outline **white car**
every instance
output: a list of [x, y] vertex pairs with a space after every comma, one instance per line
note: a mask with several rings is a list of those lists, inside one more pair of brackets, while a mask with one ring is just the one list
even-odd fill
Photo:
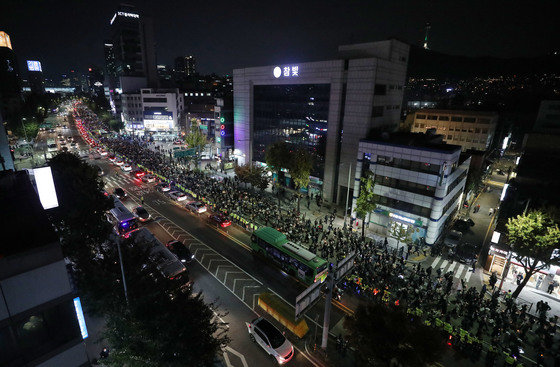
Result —
[[186, 200], [187, 198], [186, 194], [183, 193], [179, 191], [170, 191], [168, 194], [172, 199], [179, 202], [182, 201]]
[[246, 323], [248, 330], [250, 339], [259, 345], [280, 364], [283, 364], [291, 360], [294, 354], [294, 350], [293, 346], [277, 328], [267, 320], [262, 317], [259, 317], [250, 323]]
[[191, 201], [186, 204], [186, 208], [191, 211], [199, 214], [203, 213], [207, 211], [207, 208], [205, 204], [199, 201]]
[[117, 160], [113, 163], [116, 164], [117, 166], [121, 166], [125, 163], [123, 161], [119, 159], [120, 160]]
[[108, 152], [104, 150], [100, 150], [100, 152], [99, 152], [101, 156], [107, 156], [108, 154]]
[[130, 172], [132, 170], [132, 166], [131, 165], [127, 163], [122, 166], [121, 167], [122, 171], [126, 172]]
[[141, 180], [145, 183], [150, 183], [155, 182], [156, 178], [154, 175], [148, 174], [146, 175], [144, 175]]

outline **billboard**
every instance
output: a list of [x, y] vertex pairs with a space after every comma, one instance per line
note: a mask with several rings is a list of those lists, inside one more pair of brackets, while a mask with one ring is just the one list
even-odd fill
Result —
[[45, 210], [53, 208], [58, 207], [58, 201], [54, 182], [51, 170], [51, 167], [45, 167], [37, 168], [33, 170], [38, 193], [40, 201], [42, 205]]
[[9, 35], [6, 33], [2, 31], [0, 31], [0, 47], [6, 47], [10, 49], [12, 49], [12, 47]]
[[42, 72], [42, 70], [41, 63], [38, 61], [27, 60], [27, 66], [29, 71], [33, 71]]
[[173, 112], [166, 111], [152, 110], [145, 110], [144, 113], [144, 129], [151, 131], [172, 130], [174, 126], [173, 119]]

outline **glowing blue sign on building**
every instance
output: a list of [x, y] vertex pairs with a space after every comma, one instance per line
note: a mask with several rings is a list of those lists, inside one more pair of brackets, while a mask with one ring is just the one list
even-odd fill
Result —
[[79, 296], [73, 299], [73, 300], [81, 332], [82, 338], [84, 339], [88, 337], [88, 334], [84, 316]]

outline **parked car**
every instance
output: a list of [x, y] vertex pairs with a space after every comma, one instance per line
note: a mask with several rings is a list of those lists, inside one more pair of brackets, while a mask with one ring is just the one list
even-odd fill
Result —
[[199, 214], [203, 213], [207, 211], [207, 208], [205, 204], [199, 201], [191, 201], [186, 204], [186, 208], [191, 211]]
[[250, 339], [258, 344], [271, 356], [276, 360], [278, 364], [283, 364], [289, 361], [294, 356], [294, 350], [293, 346], [279, 330], [271, 323], [262, 317], [259, 317], [250, 323], [246, 323], [248, 330]]
[[146, 173], [143, 171], [139, 169], [133, 171], [131, 171], [131, 175], [137, 178], [142, 178]]
[[167, 192], [171, 191], [171, 186], [169, 183], [165, 182], [162, 182], [156, 185], [157, 190], [158, 190], [163, 193], [163, 192]]
[[463, 243], [458, 246], [453, 250], [452, 257], [458, 261], [465, 264], [469, 265], [469, 266], [476, 262], [478, 253], [480, 249], [476, 246], [469, 243]]
[[180, 261], [184, 263], [189, 263], [194, 259], [194, 255], [191, 252], [185, 245], [185, 244], [179, 241], [175, 240], [170, 240], [166, 245], [172, 252], [176, 254]]
[[226, 215], [221, 213], [212, 213], [214, 214], [210, 215], [209, 220], [210, 221], [223, 228], [230, 226], [232, 223]]
[[178, 202], [182, 201], [187, 200], [187, 195], [179, 191], [171, 191], [167, 193], [174, 201], [178, 201]]
[[147, 174], [142, 177], [142, 182], [147, 183], [155, 182], [156, 178], [155, 176], [150, 174]]
[[455, 248], [456, 247], [460, 244], [462, 237], [462, 233], [456, 230], [450, 230], [448, 234], [445, 236], [444, 241], [444, 245], [451, 249]]
[[131, 164], [127, 163], [121, 166], [122, 171], [126, 172], [130, 172], [132, 169], [132, 168]]
[[467, 231], [473, 226], [475, 225], [474, 221], [472, 219], [468, 218], [469, 219], [459, 219], [455, 221], [452, 228], [463, 233]]

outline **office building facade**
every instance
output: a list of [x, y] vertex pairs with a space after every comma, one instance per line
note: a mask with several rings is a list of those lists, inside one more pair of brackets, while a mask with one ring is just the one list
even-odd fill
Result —
[[12, 45], [10, 37], [7, 33], [0, 31], [0, 114], [2, 114], [5, 120], [14, 120], [18, 118], [16, 111], [22, 102], [21, 89], [21, 77], [18, 64], [18, 61]]
[[170, 90], [142, 88], [138, 93], [127, 93], [122, 95], [122, 110], [121, 118], [125, 125], [125, 130], [130, 133], [141, 135], [149, 133], [153, 135], [165, 135], [176, 136], [180, 129], [180, 125], [183, 118], [183, 111], [184, 105], [183, 98], [183, 94], [179, 93], [178, 89], [168, 89]]
[[264, 162], [266, 147], [277, 141], [287, 141], [290, 145], [307, 148], [314, 158], [310, 190], [319, 194], [328, 202], [340, 202], [340, 198], [346, 196], [348, 171], [354, 166], [359, 141], [373, 128], [397, 128], [400, 117], [409, 46], [397, 40], [385, 41], [338, 47], [341, 59], [325, 61], [276, 65], [233, 70], [234, 103], [234, 153], [239, 163], [252, 162]]
[[370, 139], [360, 141], [357, 156], [356, 173], [354, 177], [354, 194], [352, 205], [352, 217], [356, 217], [356, 203], [361, 187], [361, 178], [370, 175], [375, 182], [374, 193], [378, 196], [377, 209], [367, 217], [367, 221], [379, 231], [390, 233], [392, 226], [399, 225], [409, 227], [412, 241], [420, 240], [432, 245], [441, 235], [447, 223], [461, 204], [471, 157], [461, 159], [461, 146], [444, 144], [442, 135], [435, 135], [432, 130], [426, 134], [418, 133], [384, 133]]
[[191, 76], [195, 75], [196, 71], [196, 61], [193, 55], [189, 55], [187, 56], [180, 56], [175, 59], [175, 66], [174, 70], [178, 78]]
[[460, 145], [463, 151], [470, 149], [485, 151], [489, 148], [494, 138], [499, 115], [495, 112], [448, 110], [437, 110], [427, 109], [415, 111], [411, 131], [414, 132], [425, 132], [429, 129], [436, 128], [436, 133], [442, 135], [448, 144]]
[[[61, 366], [88, 366], [89, 364], [83, 339], [87, 337], [87, 330], [81, 309], [80, 300], [72, 291], [58, 236], [53, 229], [32, 185], [27, 171], [0, 173], [0, 205], [3, 209], [0, 218], [4, 226], [3, 239], [0, 248], [0, 365], [5, 367], [28, 366], [56, 367]], [[28, 230], [31, 222], [34, 230]]]

